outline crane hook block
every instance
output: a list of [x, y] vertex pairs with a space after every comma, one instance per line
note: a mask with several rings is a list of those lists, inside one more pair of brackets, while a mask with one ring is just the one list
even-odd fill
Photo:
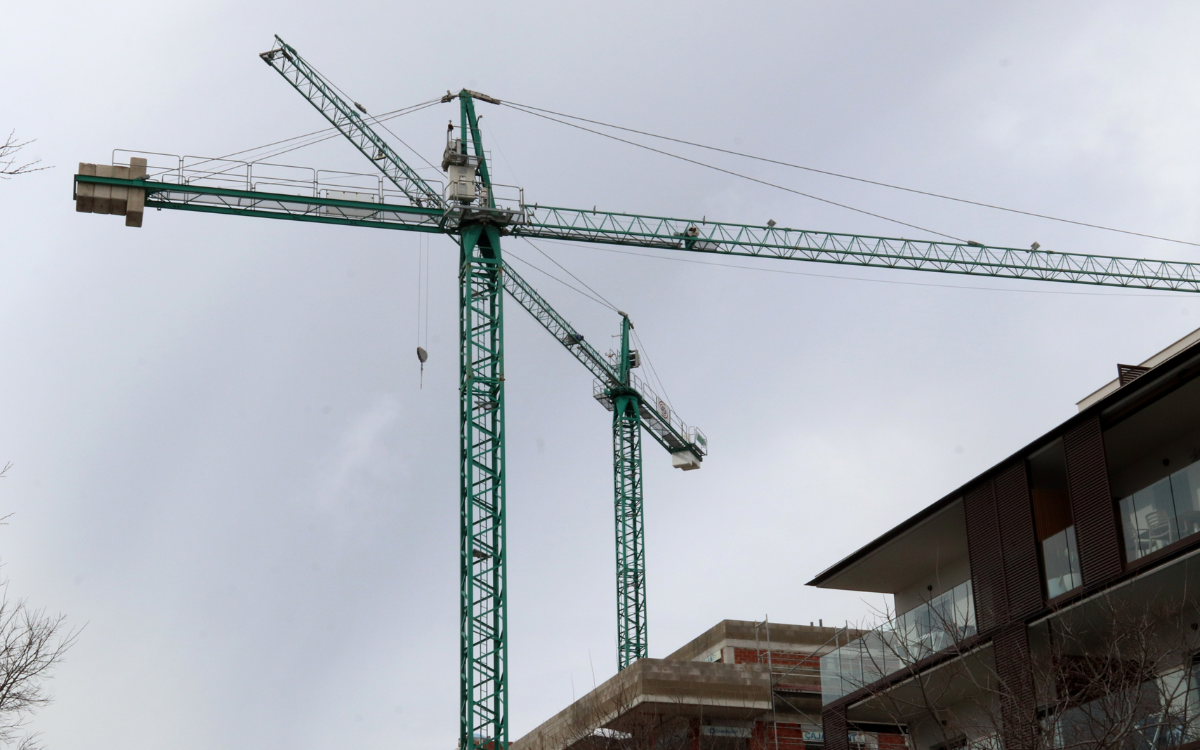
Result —
[[428, 355], [425, 349], [418, 346], [417, 349], [417, 355], [420, 363], [423, 364], [427, 361]]
[[147, 161], [141, 157], [132, 157], [128, 166], [80, 163], [75, 182], [75, 199], [77, 212], [117, 215], [124, 216], [126, 226], [142, 227], [146, 192], [144, 188], [79, 180], [80, 177], [89, 177], [124, 180], [145, 180]]

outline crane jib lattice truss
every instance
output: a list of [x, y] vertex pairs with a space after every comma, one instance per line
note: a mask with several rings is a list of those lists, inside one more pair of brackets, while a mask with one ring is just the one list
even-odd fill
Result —
[[527, 203], [522, 189], [492, 183], [473, 101], [499, 101], [466, 89], [441, 100], [460, 100], [459, 138], [449, 138], [442, 166], [450, 178], [445, 185], [419, 176], [374, 129], [364, 107], [352, 102], [277, 36], [275, 46], [261, 56], [371, 162], [376, 171], [370, 175], [231, 160], [115, 151], [111, 165], [82, 164], [74, 182], [77, 211], [124, 215], [129, 226], [140, 226], [145, 207], [452, 235], [460, 249], [460, 555], [461, 637], [460, 748], [500, 750], [508, 746], [503, 301], [504, 292], [525, 309], [595, 377], [594, 397], [613, 413], [614, 478], [617, 555], [618, 664], [621, 669], [647, 653], [641, 434], [643, 428], [684, 468], [696, 468], [707, 453], [706, 435], [682, 422], [650, 388], [631, 373], [637, 358], [629, 346], [630, 322], [622, 312], [622, 347], [610, 363], [502, 258], [503, 236], [630, 246], [675, 251], [1170, 291], [1200, 292], [1200, 264], [957, 243], [836, 233], [546, 206]]

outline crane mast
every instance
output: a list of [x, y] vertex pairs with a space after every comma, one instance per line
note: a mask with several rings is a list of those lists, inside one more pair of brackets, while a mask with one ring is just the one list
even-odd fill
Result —
[[631, 387], [631, 370], [637, 353], [631, 350], [629, 341], [631, 325], [628, 315], [622, 314], [621, 344], [619, 353], [620, 383], [613, 387], [611, 394], [614, 403], [613, 426], [616, 543], [617, 553], [618, 666], [620, 671], [638, 659], [648, 656], [643, 490], [640, 405], [638, 395]]
[[[460, 225], [460, 530], [460, 738], [463, 750], [491, 745], [508, 748], [508, 660], [507, 633], [504, 355], [503, 338], [503, 264], [498, 226], [485, 215], [477, 218], [465, 217]], [[469, 135], [476, 155], [482, 163], [483, 150], [470, 94], [460, 96], [462, 132]], [[485, 187], [491, 187], [485, 167], [480, 171]], [[469, 155], [465, 136], [460, 145], [462, 155]]]
[[125, 166], [83, 164], [73, 180], [77, 211], [125, 215], [129, 226], [141, 226], [143, 207], [454, 235], [459, 245], [460, 367], [460, 750], [505, 750], [508, 746], [508, 693], [503, 296], [505, 292], [540, 323], [595, 377], [593, 397], [612, 412], [617, 563], [618, 668], [647, 655], [646, 580], [641, 429], [667, 450], [678, 468], [697, 468], [708, 450], [704, 433], [685, 424], [633, 372], [640, 358], [630, 345], [631, 321], [621, 312], [621, 345], [612, 362], [606, 361], [501, 255], [501, 236], [620, 245], [672, 251], [1183, 292], [1200, 293], [1200, 264], [1050, 251], [989, 246], [976, 242], [947, 242], [812, 231], [779, 227], [773, 220], [762, 226], [528, 204], [520, 190], [516, 199], [500, 200], [492, 181], [473, 102], [498, 100], [465, 89], [441, 101], [460, 100], [458, 138], [450, 127], [442, 166], [449, 178], [443, 194], [411, 168], [370, 125], [364, 106], [351, 102], [277, 35], [274, 48], [261, 55], [376, 167], [380, 180], [377, 191], [347, 194], [341, 184], [323, 183], [316, 171], [312, 180], [271, 179], [260, 190], [263, 165], [234, 161], [214, 170], [211, 159], [161, 164], [161, 155], [133, 155]]

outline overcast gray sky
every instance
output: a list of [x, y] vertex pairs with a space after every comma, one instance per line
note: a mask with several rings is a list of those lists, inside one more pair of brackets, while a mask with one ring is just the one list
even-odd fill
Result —
[[[0, 486], [0, 512], [15, 513], [0, 539], [9, 591], [87, 626], [54, 683], [58, 701], [35, 720], [49, 747], [135, 750], [452, 748], [457, 737], [457, 449], [455, 244], [432, 240], [429, 361], [417, 388], [417, 239], [395, 232], [152, 211], [139, 231], [115, 218], [73, 213], [71, 177], [78, 162], [109, 162], [113, 148], [215, 156], [322, 128], [320, 116], [258, 58], [277, 32], [373, 113], [413, 104], [465, 86], [492, 96], [836, 171], [1086, 221], [1198, 241], [1198, 6], [1192, 3], [530, 2], [518, 4], [301, 2], [7, 3], [0, 55], [0, 129], [38, 140], [29, 152], [54, 168], [0, 184], [0, 459], [15, 464]], [[712, 453], [700, 472], [676, 472], [657, 445], [645, 444], [651, 656], [663, 656], [723, 618], [840, 622], [864, 618], [878, 601], [802, 586], [814, 574], [1072, 414], [1077, 399], [1200, 324], [1200, 298], [779, 262], [729, 261], [749, 271], [565, 246], [544, 249], [629, 314], [680, 415], [707, 430]], [[616, 670], [610, 415], [593, 401], [587, 373], [515, 305], [508, 305], [507, 356], [512, 737], [518, 737]], [[888, 235], [914, 231], [481, 103], [498, 181], [523, 186], [530, 202]], [[702, 160], [960, 237], [996, 245], [1195, 260], [1197, 249], [988, 211], [712, 154]], [[532, 270], [526, 276], [602, 348], [619, 325], [613, 313]], [[458, 105], [442, 105], [389, 123], [399, 136], [433, 161]], [[369, 171], [350, 145], [335, 140], [279, 158], [287, 164]], [[512, 254], [551, 267], [524, 243], [508, 243]]]

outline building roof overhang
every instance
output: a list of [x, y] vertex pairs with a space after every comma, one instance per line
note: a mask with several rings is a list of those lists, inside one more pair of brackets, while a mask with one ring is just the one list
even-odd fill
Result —
[[[1098, 417], [1104, 427], [1112, 426], [1200, 375], [1200, 337], [1181, 339], [1189, 344], [1173, 351], [1171, 355], [1151, 370], [1132, 382], [1100, 397], [1071, 417], [982, 473], [823, 571], [805, 585], [833, 589], [892, 593], [902, 587], [888, 589], [881, 585], [863, 584], [870, 577], [896, 578], [895, 572], [875, 564], [888, 565], [894, 560], [904, 560], [900, 553], [937, 527], [927, 525], [934, 519], [957, 503], [961, 509], [961, 499], [969, 489], [988, 479], [1015, 459], [1024, 458], [1050, 443], [1075, 426]], [[912, 570], [912, 563], [905, 562], [905, 570]], [[965, 550], [965, 536], [962, 541]]]

